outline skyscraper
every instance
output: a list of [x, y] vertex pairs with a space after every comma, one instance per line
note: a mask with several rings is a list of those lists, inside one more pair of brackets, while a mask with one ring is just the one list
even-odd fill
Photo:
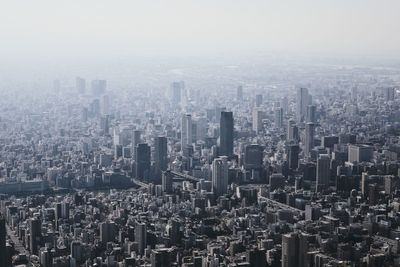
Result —
[[306, 122], [316, 123], [316, 106], [314, 105], [308, 105], [307, 107]]
[[156, 173], [157, 178], [160, 179], [161, 177], [162, 171], [166, 171], [168, 166], [168, 161], [167, 152], [168, 154], [167, 147], [167, 137], [161, 136], [155, 138], [155, 151], [154, 158]]
[[179, 105], [181, 102], [181, 95], [184, 88], [184, 82], [182, 81], [178, 81], [180, 82], [173, 82], [171, 85], [171, 103], [174, 105]]
[[115, 222], [106, 221], [99, 224], [100, 236], [100, 240], [103, 244], [104, 243], [110, 242], [115, 240], [116, 232], [117, 229], [116, 228]]
[[308, 105], [311, 104], [310, 99], [309, 93], [307, 88], [299, 88], [297, 89], [296, 104], [296, 117], [298, 122], [300, 122], [304, 120], [304, 116], [306, 115]]
[[216, 196], [220, 196], [226, 193], [227, 193], [228, 181], [228, 165], [227, 160], [229, 159], [225, 156], [214, 159], [212, 166], [212, 189], [214, 193]]
[[288, 96], [287, 98], [286, 96], [282, 98], [280, 104], [280, 105], [282, 108], [285, 115], [287, 115], [289, 107], [289, 105]]
[[288, 161], [289, 169], [294, 170], [298, 168], [298, 164], [299, 158], [298, 153], [299, 155], [299, 148], [298, 144], [292, 144], [290, 145], [289, 146], [288, 157]]
[[234, 127], [233, 114], [232, 112], [228, 112], [222, 111], [221, 113], [220, 126], [220, 149], [219, 154], [222, 156], [228, 156], [228, 157], [233, 155], [233, 129]]
[[317, 160], [317, 164], [316, 183], [316, 192], [320, 192], [324, 189], [325, 189], [329, 186], [330, 174], [330, 159], [329, 155], [325, 154], [321, 154]]
[[315, 129], [315, 125], [312, 123], [307, 123], [306, 125], [305, 132], [305, 136], [304, 153], [305, 157], [309, 157], [310, 155], [311, 150], [314, 148], [314, 141]]
[[145, 249], [147, 245], [147, 228], [146, 223], [142, 222], [137, 222], [135, 226], [135, 240], [138, 244], [138, 251], [140, 255], [144, 255]]
[[167, 267], [171, 266], [171, 253], [172, 249], [170, 248], [159, 248], [157, 249], [153, 249], [151, 252], [151, 267]]
[[238, 86], [237, 91], [236, 97], [237, 101], [242, 101], [243, 99], [243, 86]]
[[244, 164], [245, 169], [258, 169], [262, 168], [263, 160], [263, 147], [257, 144], [250, 144], [252, 145], [248, 145], [245, 147]]
[[260, 133], [263, 129], [263, 119], [264, 115], [263, 111], [257, 108], [255, 108], [253, 109], [252, 118], [252, 123], [253, 131], [257, 132], [255, 133]]
[[103, 95], [101, 103], [102, 105], [102, 114], [107, 115], [111, 114], [110, 113], [110, 97], [107, 95]]
[[348, 161], [353, 163], [354, 162], [359, 162], [357, 163], [364, 162], [370, 162], [373, 156], [373, 147], [368, 145], [358, 144], [350, 144], [348, 148]]
[[298, 142], [299, 138], [298, 126], [297, 128], [295, 121], [291, 120], [289, 120], [287, 128], [287, 141], [293, 141]]
[[192, 145], [192, 129], [193, 131], [192, 124], [192, 116], [189, 114], [184, 114], [183, 116], [182, 114], [181, 129], [181, 150], [183, 151], [184, 148], [190, 145]]
[[31, 253], [35, 255], [40, 255], [38, 254], [39, 250], [39, 246], [41, 242], [41, 224], [40, 220], [36, 218], [33, 218], [28, 221], [28, 223], [30, 234], [30, 249]]
[[150, 146], [146, 143], [141, 143], [137, 145], [136, 150], [135, 156], [136, 160], [136, 178], [146, 180], [148, 180], [150, 172], [151, 158], [151, 151]]
[[173, 191], [173, 175], [170, 170], [167, 170], [162, 173], [162, 191], [168, 194], [172, 193]]
[[308, 263], [306, 255], [308, 248], [308, 242], [306, 236], [302, 234], [296, 233], [291, 233], [282, 235], [282, 258], [281, 263], [282, 261], [281, 267], [304, 267], [308, 266]]
[[136, 155], [136, 148], [139, 143], [141, 143], [141, 131], [139, 130], [135, 130], [133, 131], [132, 140], [132, 150], [134, 155]]
[[263, 95], [261, 94], [257, 94], [255, 98], [255, 105], [256, 107], [260, 107], [262, 105], [263, 101]]
[[277, 108], [275, 111], [275, 127], [278, 128], [282, 128], [283, 126], [283, 119], [284, 115], [283, 110], [282, 108]]
[[3, 217], [0, 213], [0, 267], [6, 267], [7, 265], [8, 255], [7, 257], [6, 240], [6, 222], [4, 216]]
[[109, 134], [109, 116], [107, 115], [105, 116], [101, 116], [100, 121], [100, 127], [102, 134], [107, 135]]

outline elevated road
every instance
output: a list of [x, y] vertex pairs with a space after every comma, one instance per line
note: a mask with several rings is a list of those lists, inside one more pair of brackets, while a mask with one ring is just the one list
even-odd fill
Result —
[[178, 177], [183, 178], [183, 180], [185, 180], [193, 182], [199, 182], [200, 180], [200, 179], [190, 175], [179, 172], [173, 171], [171, 171], [172, 174]]
[[30, 253], [22, 244], [15, 232], [9, 226], [7, 222], [6, 224], [6, 229], [7, 233], [11, 240], [14, 244], [15, 250], [19, 252], [19, 254], [23, 254], [27, 256], [28, 260], [30, 256]]
[[[183, 180], [193, 182], [199, 182], [200, 180], [200, 179], [190, 175], [179, 172], [174, 171], [170, 171], [172, 172], [170, 173], [174, 175], [174, 177], [178, 177], [182, 179], [179, 180]], [[136, 178], [131, 178], [132, 182], [136, 184], [136, 185], [140, 187], [147, 188], [149, 187], [149, 184], [145, 182], [141, 181], [140, 180]]]
[[273, 204], [272, 205], [277, 207], [281, 209], [290, 210], [290, 211], [298, 213], [302, 215], [304, 214], [304, 211], [290, 206], [277, 201], [271, 199], [266, 197], [259, 197], [259, 201], [265, 201], [269, 204]]
[[136, 185], [140, 187], [147, 188], [149, 187], [149, 184], [146, 183], [139, 180], [135, 178], [132, 178], [132, 182], [136, 184]]

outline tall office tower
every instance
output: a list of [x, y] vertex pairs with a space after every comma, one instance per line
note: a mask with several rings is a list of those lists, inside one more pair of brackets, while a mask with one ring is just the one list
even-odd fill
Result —
[[328, 187], [329, 187], [330, 173], [330, 165], [331, 161], [329, 155], [327, 154], [321, 154], [317, 160], [317, 164], [316, 183], [316, 192], [320, 192]]
[[280, 102], [280, 106], [282, 107], [284, 115], [287, 115], [289, 110], [289, 101], [287, 97], [286, 96], [282, 98]]
[[284, 118], [283, 108], [277, 108], [275, 111], [275, 127], [278, 128], [282, 128], [283, 126], [283, 116]]
[[138, 251], [140, 255], [144, 255], [145, 249], [147, 245], [147, 228], [146, 223], [142, 222], [137, 222], [135, 226], [135, 240], [138, 244]]
[[118, 145], [122, 143], [121, 140], [121, 138], [120, 129], [118, 125], [113, 129], [113, 143], [114, 145]]
[[137, 145], [136, 150], [135, 156], [136, 160], [136, 178], [144, 180], [148, 180], [150, 172], [151, 158], [151, 151], [150, 146], [146, 143], [141, 143]]
[[214, 193], [216, 196], [220, 196], [227, 193], [228, 181], [228, 165], [227, 160], [229, 159], [225, 156], [223, 156], [218, 158], [214, 159], [212, 166], [212, 189]]
[[105, 243], [109, 242], [114, 241], [117, 234], [117, 230], [115, 222], [106, 221], [99, 224], [100, 240], [100, 242]]
[[360, 144], [353, 145], [353, 144], [348, 146], [348, 161], [352, 163], [355, 162], [359, 162], [357, 163], [364, 162], [370, 162], [373, 156], [373, 147], [368, 145]]
[[156, 173], [158, 179], [161, 179], [162, 172], [167, 170], [168, 164], [168, 159], [167, 154], [168, 156], [167, 145], [167, 137], [161, 136], [155, 138], [155, 151], [154, 158]]
[[261, 94], [257, 94], [255, 97], [255, 105], [256, 107], [260, 107], [262, 105], [263, 101], [263, 95]]
[[321, 139], [321, 146], [327, 148], [332, 148], [333, 150], [334, 145], [339, 143], [339, 137], [337, 136], [323, 136]]
[[91, 87], [92, 95], [97, 96], [99, 96], [105, 93], [106, 91], [107, 85], [107, 81], [105, 80], [93, 80], [91, 83]]
[[220, 126], [220, 149], [219, 154], [222, 156], [227, 156], [229, 157], [233, 155], [233, 133], [234, 125], [233, 114], [232, 112], [228, 112], [222, 111], [221, 113]]
[[6, 234], [7, 236], [6, 227], [6, 222], [4, 216], [3, 217], [0, 213], [0, 267], [5, 267], [7, 266], [8, 258], [6, 246]]
[[114, 158], [116, 159], [120, 159], [118, 158], [122, 157], [123, 153], [123, 146], [119, 144], [115, 144], [117, 145], [114, 145]]
[[171, 244], [174, 245], [181, 243], [183, 232], [181, 229], [182, 225], [184, 225], [182, 220], [178, 218], [175, 217], [175, 218], [170, 219], [168, 226], [169, 226], [168, 230], [170, 239], [171, 240]]
[[122, 150], [122, 157], [125, 159], [131, 158], [131, 147], [123, 147]]
[[86, 86], [86, 80], [80, 77], [76, 77], [76, 89], [78, 94], [85, 94]]
[[299, 122], [303, 121], [306, 114], [308, 105], [312, 104], [311, 103], [309, 94], [307, 88], [299, 88], [297, 89], [296, 104], [296, 118], [298, 122]]
[[107, 115], [111, 114], [110, 113], [110, 97], [107, 95], [103, 95], [102, 100], [102, 114]]
[[171, 103], [174, 105], [179, 105], [181, 102], [181, 97], [182, 91], [184, 87], [184, 82], [182, 81], [178, 82], [173, 82], [171, 85]]
[[132, 150], [134, 155], [136, 155], [136, 148], [139, 143], [141, 143], [141, 131], [139, 130], [135, 130], [133, 131], [132, 140]]
[[182, 151], [188, 146], [192, 145], [192, 118], [190, 114], [184, 114], [183, 116], [182, 114], [181, 129], [181, 151]]
[[162, 173], [162, 191], [168, 194], [174, 193], [173, 192], [173, 175], [171, 171], [169, 170], [167, 170]]
[[314, 105], [308, 105], [307, 107], [306, 122], [316, 123], [316, 106]]
[[395, 97], [395, 88], [393, 87], [388, 87], [384, 89], [384, 96], [386, 101], [393, 101]]
[[42, 267], [51, 267], [53, 266], [53, 251], [54, 253], [56, 252], [51, 250], [51, 248], [46, 246], [47, 247], [41, 248], [39, 255], [40, 254], [39, 260]]
[[84, 258], [83, 257], [83, 250], [81, 242], [79, 241], [73, 240], [75, 241], [72, 241], [70, 246], [71, 258], [75, 259], [77, 263], [81, 263]]
[[291, 144], [290, 146], [289, 144], [288, 157], [288, 161], [289, 169], [291, 170], [295, 170], [298, 168], [299, 158], [299, 145], [297, 144]]
[[314, 141], [315, 129], [315, 125], [312, 123], [307, 123], [305, 129], [305, 138], [304, 153], [305, 157], [310, 157], [310, 153], [311, 151], [314, 147]]
[[252, 114], [252, 122], [253, 132], [254, 130], [257, 134], [258, 133], [262, 132], [263, 128], [263, 126], [264, 112], [261, 110], [257, 108], [254, 108]]
[[39, 248], [41, 241], [41, 223], [39, 219], [35, 218], [30, 218], [32, 219], [29, 219], [28, 223], [30, 234], [30, 243], [29, 245], [31, 253], [35, 255], [39, 255], [38, 252], [39, 252]]
[[56, 203], [55, 206], [55, 221], [56, 229], [58, 229], [59, 221], [61, 218], [62, 220], [62, 203]]
[[236, 100], [238, 101], [242, 101], [243, 99], [243, 86], [238, 86], [236, 96]]
[[260, 169], [262, 168], [263, 160], [263, 147], [257, 144], [250, 144], [252, 145], [247, 145], [245, 148], [244, 161], [244, 168], [248, 170], [255, 169]]
[[69, 203], [67, 202], [62, 202], [61, 205], [61, 217], [64, 219], [69, 219], [70, 209]]
[[110, 130], [109, 125], [109, 116], [107, 115], [105, 116], [101, 116], [100, 121], [100, 127], [102, 134], [107, 135], [108, 135]]
[[171, 257], [172, 257], [170, 248], [159, 248], [157, 249], [152, 249], [151, 254], [151, 267], [167, 267], [171, 266]]
[[250, 265], [252, 267], [262, 267], [269, 266], [267, 262], [266, 252], [265, 249], [248, 249], [247, 251], [246, 260]]
[[306, 235], [295, 233], [291, 233], [282, 235], [282, 252], [281, 267], [304, 267], [308, 266], [307, 252], [308, 248], [308, 243]]
[[289, 120], [287, 128], [287, 141], [293, 141], [298, 142], [299, 140], [299, 136], [298, 127], [296, 125], [295, 121], [291, 120]]

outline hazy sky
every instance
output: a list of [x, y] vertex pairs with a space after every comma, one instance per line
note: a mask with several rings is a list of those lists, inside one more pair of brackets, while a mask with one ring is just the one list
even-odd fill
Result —
[[38, 58], [78, 60], [84, 58], [99, 57], [108, 58], [119, 57], [181, 55], [186, 56], [249, 54], [262, 52], [305, 53], [313, 52], [321, 54], [400, 56], [400, 0], [394, 0], [264, 0], [145, 0], [141, 1], [129, 0], [0, 0], [0, 57], [4, 59]]

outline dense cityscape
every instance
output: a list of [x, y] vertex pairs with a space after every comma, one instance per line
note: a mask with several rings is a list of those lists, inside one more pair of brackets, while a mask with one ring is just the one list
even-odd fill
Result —
[[242, 266], [324, 267], [355, 266], [365, 267], [400, 266], [400, 177], [399, 164], [400, 142], [400, 70], [397, 66], [378, 67], [331, 64], [269, 64], [226, 65], [217, 63], [209, 67], [205, 66], [172, 68], [164, 66], [137, 75], [142, 77], [139, 82], [121, 84], [115, 77], [104, 79], [68, 76], [41, 84], [43, 91], [32, 93], [15, 93], [4, 85], [0, 105], [0, 267], [17, 266], [68, 267], [83, 266], [172, 266], [193, 267]]

